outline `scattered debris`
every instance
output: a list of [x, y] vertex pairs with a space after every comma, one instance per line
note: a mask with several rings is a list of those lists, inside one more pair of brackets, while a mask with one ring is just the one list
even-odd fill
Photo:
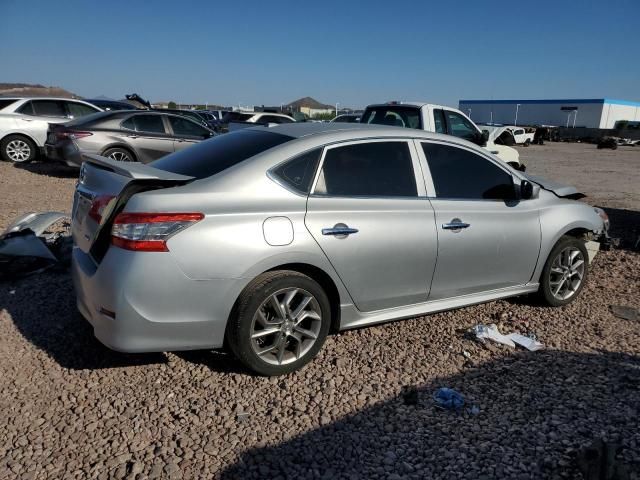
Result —
[[[42, 271], [57, 265], [66, 265], [70, 262], [71, 243], [69, 217], [61, 212], [42, 212], [40, 213], [28, 213], [15, 220], [0, 236], [0, 280], [17, 278]], [[58, 223], [64, 222], [64, 226], [56, 231], [52, 227]]]
[[239, 412], [236, 414], [236, 418], [239, 423], [245, 422], [245, 421], [249, 420], [250, 414], [246, 412]]
[[449, 388], [443, 387], [438, 389], [434, 397], [435, 402], [437, 407], [442, 409], [459, 411], [464, 406], [465, 402], [463, 395], [456, 391]]
[[616, 456], [620, 449], [618, 445], [609, 443], [602, 439], [598, 439], [589, 446], [578, 451], [576, 458], [576, 463], [585, 480], [627, 480], [631, 479], [629, 470], [617, 460]]
[[478, 324], [472, 330], [478, 340], [479, 339], [482, 343], [489, 339], [510, 347], [515, 348], [517, 344], [531, 351], [536, 351], [544, 348], [544, 344], [538, 341], [535, 335], [524, 335], [517, 333], [513, 333], [505, 335], [500, 332], [495, 324], [488, 325]]
[[640, 320], [640, 314], [637, 309], [629, 306], [615, 305], [611, 305], [610, 310], [614, 316], [627, 320], [635, 321]]
[[465, 350], [463, 350], [462, 354], [465, 358], [470, 359], [471, 357], [471, 356], [470, 352], [469, 352]]

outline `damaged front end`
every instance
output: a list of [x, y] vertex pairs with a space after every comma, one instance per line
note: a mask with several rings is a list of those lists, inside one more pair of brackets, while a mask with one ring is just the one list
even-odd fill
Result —
[[41, 212], [39, 213], [28, 213], [15, 220], [0, 236], [0, 280], [11, 280], [52, 268], [65, 268], [69, 266], [72, 244], [70, 233], [70, 216], [60, 212]]

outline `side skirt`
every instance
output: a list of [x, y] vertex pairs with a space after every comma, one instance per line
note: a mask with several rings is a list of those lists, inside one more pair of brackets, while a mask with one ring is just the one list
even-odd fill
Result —
[[341, 321], [340, 330], [344, 330], [397, 320], [411, 318], [442, 311], [449, 310], [515, 296], [537, 292], [539, 284], [535, 283], [472, 294], [427, 302], [402, 307], [398, 307], [370, 312], [361, 312], [353, 304], [341, 305]]

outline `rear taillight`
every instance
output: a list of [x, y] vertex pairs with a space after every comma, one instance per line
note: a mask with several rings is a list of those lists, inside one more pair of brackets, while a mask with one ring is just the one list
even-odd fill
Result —
[[102, 219], [103, 215], [105, 209], [111, 201], [116, 197], [112, 195], [101, 195], [94, 198], [89, 211], [88, 216], [98, 223], [100, 223]]
[[93, 135], [93, 132], [81, 131], [60, 130], [55, 133], [57, 141], [58, 140], [73, 139], [77, 139], [87, 137]]
[[122, 213], [116, 216], [111, 232], [111, 243], [116, 246], [128, 250], [154, 252], [168, 252], [167, 239], [204, 218], [203, 213]]

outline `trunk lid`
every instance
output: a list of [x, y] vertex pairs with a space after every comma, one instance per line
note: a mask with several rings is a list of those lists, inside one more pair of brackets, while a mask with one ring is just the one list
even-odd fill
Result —
[[115, 217], [124, 207], [131, 196], [142, 191], [165, 188], [186, 184], [195, 178], [173, 173], [135, 162], [120, 162], [95, 155], [83, 155], [84, 162], [81, 168], [74, 198], [72, 213], [72, 233], [74, 245], [92, 257], [99, 264], [109, 246], [111, 226]]

